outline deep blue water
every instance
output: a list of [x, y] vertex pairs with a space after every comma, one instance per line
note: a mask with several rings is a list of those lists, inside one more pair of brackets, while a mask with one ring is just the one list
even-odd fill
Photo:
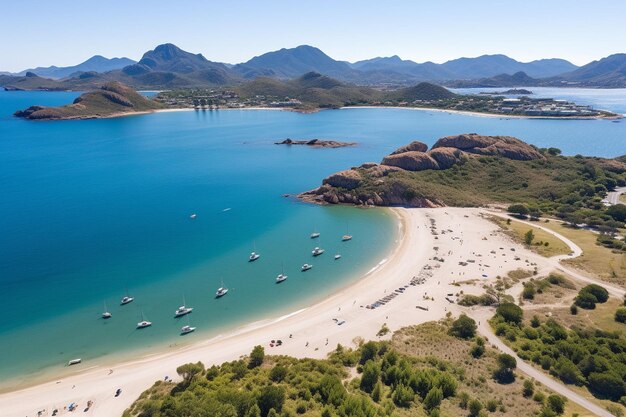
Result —
[[[78, 93], [0, 92], [0, 293], [4, 295], [0, 308], [0, 377], [28, 374], [49, 367], [57, 369], [74, 356], [89, 359], [128, 351], [153, 349], [173, 342], [182, 323], [171, 318], [184, 293], [188, 304], [196, 308], [189, 319], [200, 331], [183, 340], [198, 340], [204, 332], [217, 333], [233, 326], [300, 307], [359, 276], [386, 256], [395, 237], [395, 222], [385, 210], [365, 210], [343, 207], [318, 207], [281, 197], [315, 187], [330, 173], [369, 161], [379, 161], [394, 148], [416, 139], [431, 144], [439, 137], [467, 132], [516, 136], [539, 146], [556, 146], [568, 154], [607, 156], [626, 154], [626, 124], [607, 121], [582, 121], [503, 119], [399, 109], [354, 109], [306, 114], [275, 111], [188, 111], [99, 120], [44, 122], [22, 121], [11, 116], [14, 110], [34, 104], [57, 105], [71, 101]], [[356, 148], [324, 149], [277, 146], [273, 142], [288, 137], [358, 141]], [[307, 237], [315, 227], [322, 233], [321, 244], [328, 252], [313, 261], [309, 252], [317, 243]], [[142, 310], [155, 326], [142, 331], [133, 330]], [[222, 278], [232, 291], [221, 300], [212, 297]], [[117, 303], [127, 289], [137, 300], [122, 308]], [[283, 262], [289, 279], [281, 285], [273, 284]], [[245, 262], [254, 244], [263, 257], [256, 263]], [[114, 317], [109, 321], [98, 320], [105, 300]], [[348, 243], [339, 242], [347, 227], [355, 239]], [[314, 263], [314, 269], [303, 274], [298, 270], [304, 262]], [[332, 261], [333, 253], [343, 253], [342, 261]]]

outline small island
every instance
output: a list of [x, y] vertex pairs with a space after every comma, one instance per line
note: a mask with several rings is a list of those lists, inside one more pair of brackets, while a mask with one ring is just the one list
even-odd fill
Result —
[[33, 120], [62, 120], [104, 118], [152, 112], [165, 107], [161, 104], [141, 95], [131, 88], [119, 82], [110, 82], [96, 90], [85, 93], [75, 99], [72, 104], [56, 107], [32, 106], [24, 110], [18, 110], [13, 114], [17, 117]]
[[513, 88], [515, 89], [511, 89], [499, 92], [496, 91], [492, 92], [482, 92], [479, 94], [488, 95], [496, 95], [494, 96], [503, 95], [525, 95], [523, 96], [531, 95], [534, 93], [533, 92], [529, 90], [525, 89], [517, 89]]
[[280, 145], [302, 145], [311, 147], [316, 148], [332, 148], [349, 147], [357, 145], [355, 142], [344, 142], [332, 140], [313, 139], [307, 140], [295, 140], [288, 138], [284, 140], [279, 142], [275, 142], [275, 144]]

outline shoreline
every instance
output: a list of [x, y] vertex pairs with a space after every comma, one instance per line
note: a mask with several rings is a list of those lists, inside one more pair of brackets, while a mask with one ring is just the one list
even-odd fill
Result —
[[[450, 312], [456, 315], [465, 310], [454, 303], [445, 302], [445, 298], [462, 290], [467, 293], [481, 291], [482, 287], [464, 283], [471, 277], [482, 276], [481, 280], [492, 279], [513, 269], [527, 267], [529, 259], [537, 261], [538, 256], [518, 245], [517, 260], [507, 247], [516, 245], [497, 232], [497, 226], [482, 217], [482, 209], [445, 207], [436, 209], [388, 208], [397, 218], [396, 225], [400, 233], [390, 254], [374, 267], [328, 297], [309, 306], [272, 319], [253, 323], [173, 351], [150, 354], [109, 367], [93, 366], [60, 379], [0, 394], [0, 408], [5, 416], [34, 416], [40, 410], [51, 410], [75, 402], [81, 406], [91, 399], [95, 403], [84, 416], [105, 416], [120, 415], [141, 393], [166, 375], [179, 381], [175, 368], [185, 363], [201, 361], [208, 366], [236, 359], [249, 353], [255, 345], [265, 346], [266, 354], [298, 357], [323, 358], [339, 344], [352, 348], [360, 340], [378, 340], [377, 334], [384, 323], [393, 331], [403, 327], [440, 319]], [[461, 267], [456, 263], [481, 255], [491, 264], [471, 263]], [[376, 308], [368, 308], [377, 301], [391, 296], [390, 301]], [[270, 347], [268, 342], [273, 339], [284, 340], [281, 347]], [[550, 265], [540, 261], [540, 272], [553, 269]], [[505, 246], [506, 250], [496, 256], [489, 253]], [[445, 254], [447, 262], [436, 261], [437, 254]], [[117, 398], [112, 394], [120, 387], [124, 393]], [[424, 281], [410, 285], [417, 277], [423, 277]], [[404, 286], [407, 290], [401, 292], [394, 290]], [[464, 238], [472, 244], [463, 246]]]

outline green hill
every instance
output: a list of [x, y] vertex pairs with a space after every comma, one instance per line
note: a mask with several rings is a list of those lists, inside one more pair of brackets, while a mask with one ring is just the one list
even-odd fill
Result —
[[439, 100], [452, 98], [456, 96], [456, 95], [445, 88], [437, 85], [425, 82], [421, 82], [415, 86], [401, 89], [388, 93], [388, 98], [396, 100], [408, 101], [423, 100]]
[[75, 99], [72, 104], [59, 107], [52, 107], [32, 106], [25, 110], [17, 111], [14, 116], [35, 120], [49, 120], [94, 118], [109, 117], [118, 115], [157, 110], [163, 106], [141, 95], [129, 87], [117, 82], [109, 82], [97, 90], [85, 93]]

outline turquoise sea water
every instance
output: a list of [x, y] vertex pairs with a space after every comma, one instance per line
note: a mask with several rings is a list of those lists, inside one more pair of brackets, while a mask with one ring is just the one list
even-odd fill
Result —
[[[77, 93], [0, 92], [0, 294], [4, 294], [0, 309], [0, 378], [32, 376], [43, 370], [59, 370], [71, 358], [82, 357], [88, 366], [92, 359], [144, 352], [171, 344], [199, 340], [203, 332], [216, 334], [238, 325], [301, 308], [363, 274], [387, 255], [395, 238], [395, 221], [388, 211], [307, 205], [281, 195], [315, 188], [327, 174], [369, 161], [378, 161], [396, 147], [416, 139], [432, 144], [438, 137], [466, 132], [515, 135], [539, 146], [558, 146], [567, 154], [614, 156], [626, 154], [626, 124], [607, 121], [510, 120], [397, 109], [354, 109], [307, 114], [273, 111], [198, 111], [163, 113], [114, 119], [59, 122], [33, 122], [11, 118], [12, 111], [34, 104], [57, 105], [71, 101]], [[272, 143], [287, 137], [358, 141], [355, 148], [325, 149], [277, 146]], [[186, 321], [171, 318], [184, 297], [195, 310], [190, 316], [191, 325], [200, 327], [196, 333], [180, 339], [177, 332]], [[212, 297], [222, 278], [231, 291], [219, 301]], [[143, 311], [154, 327], [138, 331], [133, 329]], [[123, 308], [117, 304], [127, 289], [137, 299]], [[254, 243], [263, 257], [253, 264], [246, 261]], [[279, 285], [273, 283], [283, 264], [290, 279]], [[107, 322], [98, 318], [106, 301], [114, 317]], [[309, 252], [318, 243], [328, 252], [315, 260]], [[308, 237], [314, 227], [323, 234], [319, 243]], [[354, 238], [350, 243], [339, 242], [347, 227]], [[316, 266], [304, 274], [298, 269], [306, 261]], [[344, 256], [339, 262], [331, 258], [336, 252]]]

